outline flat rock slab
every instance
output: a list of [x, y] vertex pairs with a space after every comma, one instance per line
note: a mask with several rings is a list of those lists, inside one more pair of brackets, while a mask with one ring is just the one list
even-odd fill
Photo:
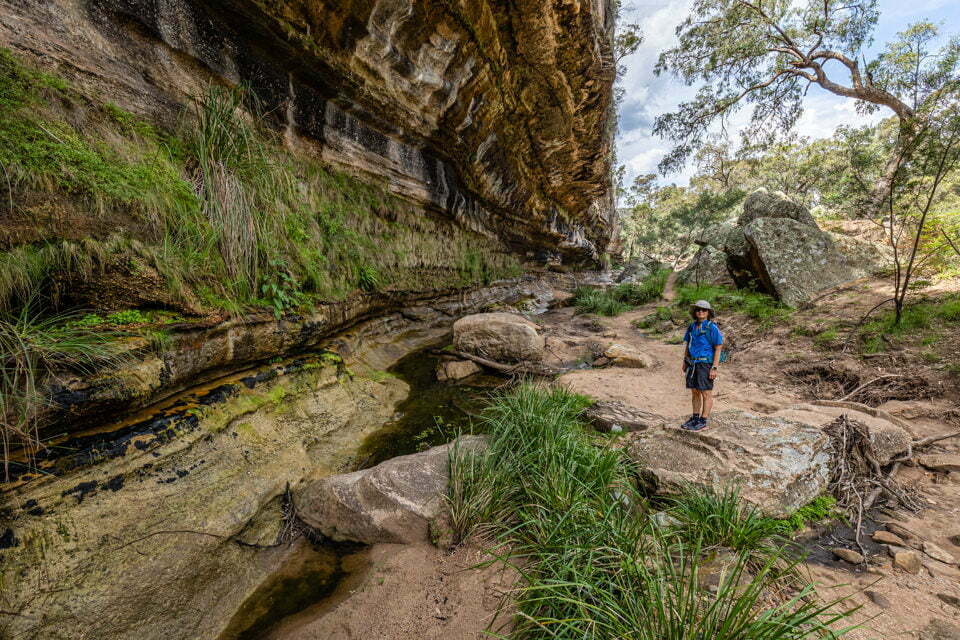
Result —
[[545, 338], [539, 334], [537, 325], [519, 314], [497, 312], [468, 315], [456, 321], [453, 326], [453, 343], [458, 350], [499, 362], [543, 361], [545, 347]]
[[642, 467], [658, 493], [671, 494], [686, 485], [721, 488], [730, 484], [738, 484], [743, 498], [759, 507], [763, 514], [772, 517], [785, 517], [826, 490], [829, 477], [830, 439], [818, 426], [774, 416], [760, 416], [738, 410], [729, 410], [712, 414], [708, 430], [692, 433], [672, 426], [659, 426], [629, 435], [624, 446], [629, 456]]
[[[368, 469], [323, 478], [308, 484], [301, 492], [296, 502], [298, 515], [307, 524], [334, 540], [367, 543], [414, 543], [428, 540], [429, 521], [440, 514], [449, 478], [449, 451], [452, 443], [414, 454], [394, 458]], [[460, 447], [477, 448], [485, 446], [486, 440], [479, 436], [463, 436], [458, 441]]]
[[618, 427], [623, 431], [640, 431], [656, 426], [666, 426], [666, 419], [661, 415], [649, 412], [630, 406], [618, 401], [598, 401], [584, 411], [583, 416], [588, 421], [599, 431], [608, 432]]
[[885, 465], [893, 459], [911, 450], [912, 435], [893, 418], [884, 412], [864, 406], [862, 411], [853, 404], [841, 406], [833, 406], [805, 403], [790, 406], [775, 413], [776, 416], [824, 427], [841, 415], [845, 415], [867, 427], [871, 444], [880, 464]]

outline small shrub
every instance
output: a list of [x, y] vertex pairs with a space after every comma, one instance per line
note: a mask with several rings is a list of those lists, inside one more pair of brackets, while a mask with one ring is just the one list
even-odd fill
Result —
[[830, 328], [832, 329], [825, 330], [814, 336], [813, 340], [816, 345], [822, 347], [828, 347], [834, 343], [837, 339], [839, 334], [837, 328]]
[[149, 318], [139, 310], [132, 309], [115, 312], [110, 314], [106, 317], [106, 322], [116, 326], [132, 324], [142, 324], [150, 322]]
[[808, 525], [840, 517], [844, 514], [837, 507], [837, 501], [832, 495], [824, 494], [819, 496], [806, 505], [802, 506], [788, 518], [773, 521], [775, 530], [782, 535], [788, 535], [799, 531]]

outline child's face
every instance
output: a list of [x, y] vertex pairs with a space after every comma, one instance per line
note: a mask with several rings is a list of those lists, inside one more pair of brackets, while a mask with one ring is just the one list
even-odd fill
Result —
[[701, 321], [707, 319], [709, 314], [708, 310], [702, 309], [695, 309], [695, 316], [698, 321]]

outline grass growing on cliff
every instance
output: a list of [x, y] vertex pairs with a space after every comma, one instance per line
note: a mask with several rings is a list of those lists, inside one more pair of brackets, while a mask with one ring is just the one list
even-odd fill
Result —
[[[255, 100], [242, 90], [213, 86], [195, 102], [175, 131], [160, 130], [133, 114], [84, 94], [63, 79], [27, 67], [6, 50], [0, 50], [0, 160], [5, 172], [0, 185], [0, 210], [9, 209], [12, 230], [25, 229], [29, 244], [18, 244], [17, 234], [0, 239], [0, 308], [14, 309], [39, 290], [49, 294], [56, 282], [86, 276], [109, 265], [124, 270], [132, 256], [159, 272], [171, 296], [186, 306], [239, 312], [248, 307], [266, 307], [279, 314], [321, 300], [339, 300], [353, 292], [387, 289], [424, 289], [479, 284], [519, 274], [519, 264], [494, 240], [429, 217], [377, 186], [322, 165], [309, 151], [289, 151], [278, 133], [267, 126]], [[56, 308], [55, 295], [44, 301]]]
[[45, 407], [47, 399], [45, 387], [56, 371], [70, 370], [75, 373], [88, 374], [105, 365], [116, 365], [126, 360], [119, 347], [116, 332], [94, 331], [73, 321], [79, 319], [78, 315], [38, 316], [28, 303], [17, 315], [0, 315], [0, 440], [4, 470], [4, 478], [8, 477], [11, 450], [22, 448], [28, 462], [41, 446], [38, 430], [38, 414]]
[[[839, 637], [844, 631], [827, 632], [826, 627], [840, 623], [848, 614], [839, 601], [819, 602], [809, 586], [775, 605], [768, 599], [782, 584], [794, 560], [742, 522], [743, 514], [724, 505], [727, 524], [708, 535], [694, 527], [660, 527], [649, 518], [645, 500], [633, 486], [633, 467], [618, 450], [600, 445], [586, 432], [578, 417], [588, 400], [560, 389], [546, 390], [523, 385], [497, 398], [481, 417], [491, 442], [486, 452], [454, 451], [451, 461], [450, 501], [453, 524], [461, 537], [480, 527], [496, 539], [502, 561], [515, 563], [523, 579], [514, 594], [518, 605], [511, 638], [612, 638], [745, 640], [790, 638]], [[717, 545], [730, 542], [742, 544], [714, 591], [699, 583], [699, 567]], [[731, 534], [729, 522], [749, 534]], [[717, 519], [708, 513], [701, 521]]]
[[577, 288], [574, 292], [573, 303], [579, 312], [608, 316], [618, 315], [635, 307], [658, 299], [662, 296], [665, 285], [670, 273], [670, 269], [661, 269], [649, 275], [640, 283], [624, 283], [608, 288], [600, 288], [583, 286]]

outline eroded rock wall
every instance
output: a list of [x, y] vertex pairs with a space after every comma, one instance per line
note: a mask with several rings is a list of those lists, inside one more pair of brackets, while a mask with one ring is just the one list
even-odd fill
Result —
[[613, 18], [608, 0], [497, 3], [492, 0], [378, 0], [347, 2], [306, 0], [5, 0], [0, 3], [0, 43], [96, 90], [99, 94], [151, 119], [170, 122], [212, 81], [248, 85], [278, 126], [285, 128], [288, 144], [313, 145], [326, 161], [388, 182], [391, 190], [471, 229], [498, 237], [531, 257], [593, 258], [607, 246], [613, 224], [609, 184], [613, 66], [610, 36]]

